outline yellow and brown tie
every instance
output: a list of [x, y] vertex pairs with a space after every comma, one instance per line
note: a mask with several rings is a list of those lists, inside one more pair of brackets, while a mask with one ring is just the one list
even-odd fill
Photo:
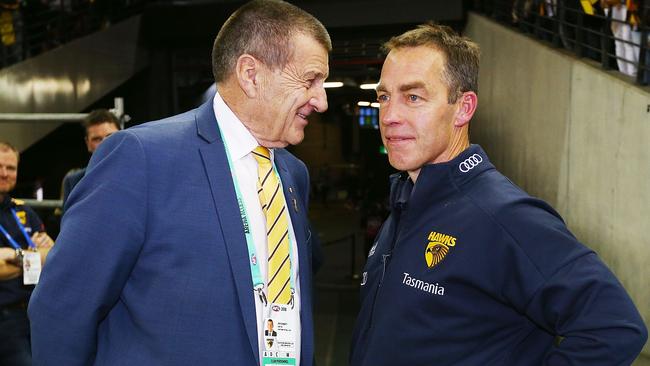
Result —
[[283, 192], [278, 178], [273, 168], [269, 150], [264, 147], [259, 146], [253, 150], [253, 154], [258, 164], [258, 194], [261, 205], [266, 218], [268, 262], [268, 269], [267, 296], [272, 303], [288, 304], [291, 299], [291, 290], [290, 281], [291, 267], [287, 212]]

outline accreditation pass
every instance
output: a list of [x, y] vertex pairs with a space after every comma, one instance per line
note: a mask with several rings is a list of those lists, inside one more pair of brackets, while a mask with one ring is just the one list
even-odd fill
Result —
[[269, 304], [264, 321], [264, 348], [262, 360], [262, 366], [273, 365], [296, 365], [297, 325], [295, 319], [299, 318], [293, 314], [297, 310], [289, 305], [277, 304]]
[[30, 250], [25, 250], [23, 256], [23, 283], [26, 285], [33, 285], [38, 284], [42, 268], [41, 261], [40, 253], [36, 251]]

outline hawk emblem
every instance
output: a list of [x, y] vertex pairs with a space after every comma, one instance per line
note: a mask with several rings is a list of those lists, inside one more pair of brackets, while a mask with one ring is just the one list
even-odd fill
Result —
[[432, 268], [439, 264], [445, 258], [449, 251], [449, 247], [443, 243], [437, 242], [429, 242], [425, 250], [425, 258], [428, 268]]

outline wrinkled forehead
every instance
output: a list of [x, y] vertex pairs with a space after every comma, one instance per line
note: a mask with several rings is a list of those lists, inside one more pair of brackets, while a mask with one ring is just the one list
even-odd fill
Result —
[[387, 56], [382, 68], [380, 80], [377, 91], [385, 91], [389, 89], [398, 89], [400, 90], [418, 88], [427, 88], [434, 84], [438, 84], [445, 81], [444, 77], [445, 55], [436, 48], [426, 46], [419, 46], [415, 47], [402, 47], [391, 50]]

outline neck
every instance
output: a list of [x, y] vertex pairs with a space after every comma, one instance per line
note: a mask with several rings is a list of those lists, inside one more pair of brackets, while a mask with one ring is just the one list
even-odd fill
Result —
[[447, 150], [443, 161], [446, 162], [454, 159], [469, 147], [470, 145], [467, 126], [463, 126], [462, 128], [453, 130], [450, 140], [451, 142]]
[[234, 114], [260, 145], [268, 148], [281, 147], [285, 146], [278, 146], [276, 142], [267, 141], [264, 137], [264, 132], [262, 128], [255, 123], [255, 112], [259, 107], [259, 101], [249, 98], [237, 85], [233, 85], [232, 79], [219, 84], [217, 88], [221, 97]]
[[[434, 164], [439, 163], [444, 163], [454, 159], [456, 157], [470, 146], [467, 125], [460, 128], [454, 128], [450, 137], [450, 141], [445, 151], [438, 156], [435, 160], [430, 163]], [[414, 184], [418, 177], [421, 167], [412, 171], [407, 171]]]

